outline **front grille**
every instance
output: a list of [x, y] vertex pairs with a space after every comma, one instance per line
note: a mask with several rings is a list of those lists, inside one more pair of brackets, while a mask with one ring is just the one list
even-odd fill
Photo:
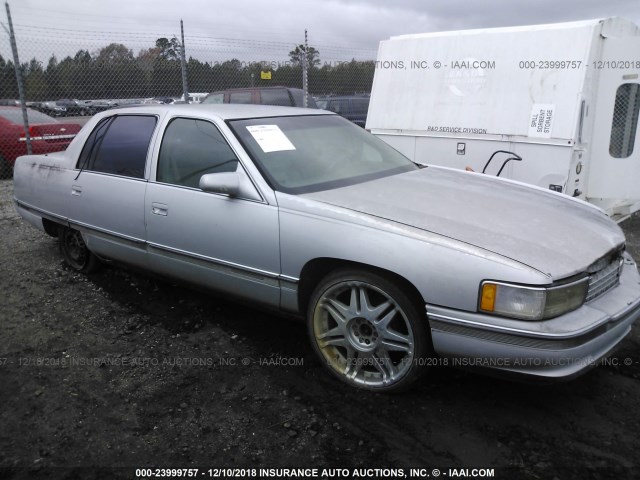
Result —
[[623, 264], [622, 258], [617, 257], [606, 266], [592, 274], [589, 279], [589, 284], [587, 296], [585, 301], [588, 302], [597, 298], [611, 289], [618, 285]]

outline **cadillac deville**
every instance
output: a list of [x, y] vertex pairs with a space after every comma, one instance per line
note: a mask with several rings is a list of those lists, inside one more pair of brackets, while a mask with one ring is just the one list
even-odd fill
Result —
[[626, 337], [640, 313], [640, 279], [620, 228], [595, 206], [556, 193], [476, 173], [415, 164], [361, 128], [330, 112], [295, 108], [241, 105], [149, 105], [99, 113], [86, 124], [65, 152], [20, 157], [15, 166], [15, 205], [22, 218], [59, 240], [61, 254], [71, 268], [88, 273], [105, 260], [120, 262], [305, 318], [313, 348], [330, 373], [350, 385], [376, 391], [400, 390], [414, 383], [435, 357], [452, 358], [490, 368], [495, 372], [553, 379], [574, 377], [607, 355]]

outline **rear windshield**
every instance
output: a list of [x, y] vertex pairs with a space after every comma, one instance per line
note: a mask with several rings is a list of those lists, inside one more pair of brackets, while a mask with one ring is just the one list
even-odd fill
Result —
[[[22, 108], [12, 107], [12, 108], [0, 109], [0, 117], [1, 117], [15, 124], [23, 124]], [[29, 123], [32, 124], [60, 123], [57, 120], [45, 114], [29, 109], [27, 109], [28, 119]]]

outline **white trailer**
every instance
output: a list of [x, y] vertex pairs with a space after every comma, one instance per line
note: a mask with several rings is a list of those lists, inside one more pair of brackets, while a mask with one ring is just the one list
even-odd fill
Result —
[[[366, 128], [417, 162], [482, 171], [489, 157], [498, 150], [512, 152], [523, 160], [507, 162], [500, 176], [561, 192], [586, 200], [601, 207], [611, 216], [621, 219], [640, 208], [640, 141], [638, 133], [638, 117], [640, 109], [640, 29], [630, 21], [618, 18], [534, 26], [459, 31], [398, 36], [380, 43]], [[500, 153], [488, 167], [486, 173], [496, 175], [504, 160], [515, 155]]]

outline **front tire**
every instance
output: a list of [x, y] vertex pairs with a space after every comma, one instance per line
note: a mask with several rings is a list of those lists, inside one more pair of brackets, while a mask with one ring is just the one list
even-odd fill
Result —
[[100, 261], [87, 247], [79, 231], [66, 227], [60, 227], [58, 236], [59, 248], [66, 264], [73, 269], [82, 273], [91, 273], [95, 271], [99, 268]]
[[407, 389], [420, 378], [426, 363], [424, 359], [433, 351], [423, 306], [394, 283], [382, 275], [359, 270], [342, 270], [326, 276], [312, 294], [307, 316], [307, 323], [312, 345], [323, 364], [333, 375], [351, 386], [379, 392], [395, 392]]

